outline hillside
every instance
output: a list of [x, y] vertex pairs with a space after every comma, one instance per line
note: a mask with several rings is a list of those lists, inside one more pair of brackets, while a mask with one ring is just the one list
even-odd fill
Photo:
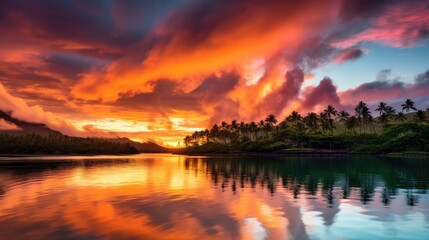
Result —
[[[0, 134], [5, 134], [13, 136], [36, 135], [43, 136], [41, 137], [55, 136], [57, 137], [64, 136], [61, 132], [48, 128], [45, 124], [41, 123], [33, 123], [19, 120], [13, 117], [9, 114], [5, 112], [0, 110], [0, 119], [2, 119], [8, 123], [12, 123], [21, 129], [17, 130], [0, 130]], [[128, 144], [132, 146], [140, 152], [143, 153], [169, 153], [173, 150], [168, 148], [163, 147], [151, 142], [142, 143], [134, 141], [124, 137], [125, 138], [109, 139], [99, 139], [106, 141], [115, 143]]]
[[173, 151], [172, 149], [160, 146], [155, 143], [151, 142], [140, 143], [140, 142], [133, 141], [125, 137], [121, 138], [113, 139], [109, 139], [110, 141], [124, 143], [128, 143], [137, 149], [139, 152], [144, 153], [170, 153]]
[[1, 130], [0, 128], [0, 134], [24, 135], [29, 134], [34, 134], [42, 136], [57, 135], [57, 136], [62, 135], [59, 131], [56, 131], [49, 128], [44, 124], [42, 123], [32, 123], [24, 121], [19, 120], [15, 118], [14, 118], [5, 112], [1, 110], [0, 111], [0, 119], [2, 119], [9, 123], [11, 123], [15, 125], [21, 129], [17, 130]]

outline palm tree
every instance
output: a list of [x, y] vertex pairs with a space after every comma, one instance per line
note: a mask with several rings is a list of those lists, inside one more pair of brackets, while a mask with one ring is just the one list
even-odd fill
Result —
[[274, 115], [273, 114], [269, 114], [265, 120], [266, 124], [267, 123], [266, 127], [267, 131], [267, 135], [268, 135], [268, 131], [271, 131], [272, 130], [274, 126], [278, 121]]
[[258, 123], [258, 129], [263, 131], [265, 127], [265, 124], [264, 120], [260, 120]]
[[337, 117], [338, 120], [342, 122], [345, 122], [350, 116], [350, 114], [344, 110], [340, 110], [342, 111], [338, 112]]
[[253, 121], [249, 124], [249, 128], [250, 132], [254, 134], [254, 140], [258, 139], [257, 138], [257, 134], [258, 128], [257, 124]]
[[324, 110], [324, 113], [326, 113], [328, 117], [328, 126], [331, 133], [333, 133], [333, 129], [335, 128], [334, 124], [334, 120], [331, 118], [331, 114], [334, 117], [336, 117], [338, 113], [336, 109], [331, 105], [328, 105], [327, 109]]
[[419, 109], [414, 117], [416, 121], [416, 122], [421, 123], [426, 122], [427, 118], [426, 120], [426, 115], [424, 111], [420, 110]]
[[360, 123], [359, 122], [356, 116], [352, 116], [348, 118], [345, 124], [347, 129], [349, 130], [353, 130], [353, 131], [356, 136], [356, 128], [355, 130], [356, 126]]
[[395, 120], [400, 121], [403, 123], [406, 118], [404, 113], [402, 112], [398, 112], [396, 116], [395, 115]]
[[[338, 120], [344, 124], [345, 124], [345, 123], [348, 119], [350, 116], [350, 114], [344, 110], [340, 110], [342, 111], [338, 112], [337, 117]], [[344, 131], [346, 131], [346, 127], [344, 127]]]
[[335, 117], [336, 115], [337, 117], [338, 112], [336, 110], [332, 105], [328, 105], [328, 107], [324, 110], [324, 114], [325, 113], [327, 114], [329, 119], [331, 119], [331, 116]]
[[363, 117], [365, 109], [367, 109], [366, 103], [365, 103], [362, 101], [360, 101], [355, 107], [355, 114], [358, 120], [361, 120]]
[[216, 138], [220, 137], [219, 136], [220, 129], [218, 125], [216, 124], [215, 123], [211, 129], [210, 128], [210, 133], [212, 140], [216, 141]]
[[303, 119], [302, 117], [298, 112], [294, 111], [287, 117], [287, 121], [289, 121], [293, 123], [294, 123], [295, 127], [299, 124], [298, 123], [302, 121]]
[[187, 135], [184, 139], [185, 146], [188, 147], [190, 144], [191, 140], [191, 136]]
[[396, 113], [396, 111], [393, 107], [389, 106], [386, 106], [385, 109], [385, 111], [384, 111], [387, 116], [387, 120], [389, 121], [393, 119]]
[[372, 115], [368, 115], [370, 116], [367, 116], [366, 120], [371, 126], [375, 134], [377, 134], [376, 129], [375, 131], [374, 123], [375, 121]]
[[205, 139], [207, 143], [210, 142], [210, 131], [207, 129], [205, 129], [202, 134], [206, 139]]
[[231, 123], [230, 127], [232, 132], [235, 132], [233, 133], [237, 132], [238, 128], [238, 124], [236, 120], [233, 120]]
[[417, 110], [415, 106], [414, 105], [415, 103], [410, 99], [406, 99], [405, 103], [400, 106], [402, 106], [402, 110], [404, 110], [408, 113], [411, 110], [417, 111], [415, 110]]
[[369, 116], [371, 116], [371, 111], [370, 113], [369, 109], [366, 104], [362, 101], [361, 101], [356, 105], [355, 110], [355, 116], [356, 116], [359, 123], [361, 133], [362, 131], [362, 126], [366, 127], [366, 123]]
[[379, 112], [380, 115], [385, 111], [387, 104], [383, 102], [380, 102], [376, 109], [375, 110]]
[[220, 132], [219, 134], [221, 139], [223, 139], [225, 144], [227, 143], [227, 140], [230, 134], [230, 130], [229, 132], [230, 127], [229, 124], [224, 121], [222, 121], [221, 124], [220, 128]]
[[309, 113], [308, 114], [303, 120], [304, 122], [307, 126], [311, 133], [315, 132], [318, 128], [318, 122], [319, 118], [317, 114], [313, 112]]
[[389, 116], [385, 113], [383, 113], [379, 116], [378, 121], [378, 122], [384, 126], [386, 126], [389, 122]]
[[326, 112], [322, 112], [321, 114], [320, 112], [320, 117], [321, 127], [323, 131], [328, 131], [332, 133], [335, 126], [333, 124], [333, 120], [328, 117], [328, 113]]

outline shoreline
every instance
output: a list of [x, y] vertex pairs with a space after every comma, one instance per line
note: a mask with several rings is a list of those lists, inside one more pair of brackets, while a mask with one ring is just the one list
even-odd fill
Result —
[[296, 150], [298, 149], [289, 150], [285, 149], [272, 152], [243, 152], [239, 151], [231, 152], [188, 152], [152, 153], [126, 154], [0, 154], [0, 162], [12, 161], [21, 159], [25, 161], [25, 158], [41, 158], [45, 157], [50, 158], [54, 157], [56, 159], [50, 159], [44, 160], [59, 160], [56, 158], [81, 157], [130, 157], [145, 154], [167, 154], [189, 156], [224, 156], [228, 157], [245, 156], [316, 156], [340, 156], [363, 155], [383, 156], [390, 157], [429, 157], [429, 152], [397, 152], [376, 154], [372, 153], [366, 153], [350, 152], [343, 150], [306, 149]]
[[291, 150], [284, 149], [272, 152], [222, 152], [206, 152], [208, 153], [200, 152], [173, 152], [172, 154], [178, 155], [201, 156], [259, 156], [257, 155], [264, 156], [339, 156], [362, 155], [385, 156], [390, 157], [429, 157], [429, 152], [403, 152], [381, 153], [368, 153], [350, 152], [343, 150], [335, 150], [313, 149]]

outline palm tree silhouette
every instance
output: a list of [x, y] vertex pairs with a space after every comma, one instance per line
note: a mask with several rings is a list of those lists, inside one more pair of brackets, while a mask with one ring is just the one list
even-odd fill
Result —
[[345, 124], [347, 129], [352, 130], [353, 130], [353, 131], [356, 136], [356, 126], [358, 126], [359, 122], [356, 116], [352, 116], [348, 118]]
[[318, 124], [319, 118], [317, 114], [313, 112], [310, 113], [308, 113], [308, 114], [303, 120], [306, 125], [310, 131], [312, 133], [318, 130]]
[[344, 132], [346, 132], [347, 127], [346, 129], [345, 124], [346, 122], [350, 116], [350, 114], [344, 110], [340, 110], [342, 111], [338, 112], [337, 116], [337, 120], [338, 120], [344, 124]]
[[344, 110], [341, 110], [337, 115], [337, 119], [342, 122], [345, 122], [350, 116], [350, 114]]
[[257, 134], [258, 128], [257, 124], [253, 121], [249, 124], [249, 130], [251, 134], [252, 132], [254, 136], [254, 140], [258, 139], [257, 138]]
[[206, 141], [207, 143], [210, 142], [210, 131], [207, 129], [204, 130], [202, 135], [206, 138]]
[[278, 121], [274, 115], [272, 114], [270, 114], [270, 116], [269, 114], [265, 120], [266, 122], [272, 126], [274, 126]]
[[413, 110], [415, 111], [417, 110], [415, 106], [414, 105], [415, 103], [410, 99], [406, 99], [405, 103], [401, 105], [403, 111], [405, 110], [407, 113], [411, 111], [409, 110]]
[[366, 120], [371, 126], [375, 134], [377, 134], [376, 130], [374, 126], [374, 123], [375, 121], [372, 115], [368, 115], [366, 119]]
[[298, 112], [294, 111], [286, 118], [287, 120], [288, 121], [293, 123], [296, 130], [298, 127], [298, 123], [302, 121], [303, 119], [302, 117]]
[[328, 105], [328, 107], [324, 110], [324, 114], [325, 112], [330, 120], [332, 115], [334, 117], [337, 116], [338, 112], [336, 110], [332, 105]]
[[265, 123], [264, 120], [260, 120], [258, 123], [258, 129], [262, 131], [263, 131], [265, 127]]
[[379, 116], [380, 115], [385, 111], [387, 104], [383, 102], [382, 103], [381, 101], [375, 110], [379, 112]]
[[389, 121], [394, 118], [395, 113], [396, 115], [396, 111], [393, 107], [389, 106], [386, 106], [384, 111], [387, 116]]
[[360, 130], [361, 133], [362, 131], [362, 126], [363, 124], [368, 111], [368, 108], [366, 104], [362, 101], [361, 101], [356, 105], [355, 110], [355, 115], [359, 124]]

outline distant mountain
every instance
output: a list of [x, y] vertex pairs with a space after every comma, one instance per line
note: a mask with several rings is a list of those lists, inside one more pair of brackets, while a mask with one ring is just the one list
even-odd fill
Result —
[[21, 129], [17, 130], [1, 130], [0, 128], [0, 133], [4, 133], [16, 135], [35, 134], [43, 136], [56, 135], [63, 135], [58, 131], [56, 131], [49, 128], [46, 125], [42, 123], [32, 123], [24, 121], [22, 121], [12, 117], [11, 115], [1, 110], [0, 111], [0, 119], [2, 119], [9, 123], [11, 123], [15, 125]]
[[109, 141], [119, 142], [124, 143], [128, 143], [130, 144], [138, 150], [139, 152], [144, 153], [169, 153], [173, 152], [173, 149], [168, 148], [160, 146], [155, 143], [151, 142], [146, 142], [144, 143], [133, 141], [131, 139], [124, 137], [123, 138], [109, 139]]
[[[43, 136], [55, 135], [58, 136], [64, 135], [60, 132], [49, 128], [43, 123], [33, 123], [22, 121], [12, 117], [11, 115], [1, 110], [0, 111], [0, 119], [2, 119], [9, 123], [13, 124], [20, 128], [19, 130], [0, 130], [0, 134], [22, 135], [31, 134], [35, 134]], [[139, 152], [144, 153], [171, 153], [173, 150], [169, 148], [163, 147], [151, 142], [142, 143], [130, 140], [130, 139], [123, 137], [124, 138], [104, 139], [111, 142], [128, 143], [138, 150]]]

